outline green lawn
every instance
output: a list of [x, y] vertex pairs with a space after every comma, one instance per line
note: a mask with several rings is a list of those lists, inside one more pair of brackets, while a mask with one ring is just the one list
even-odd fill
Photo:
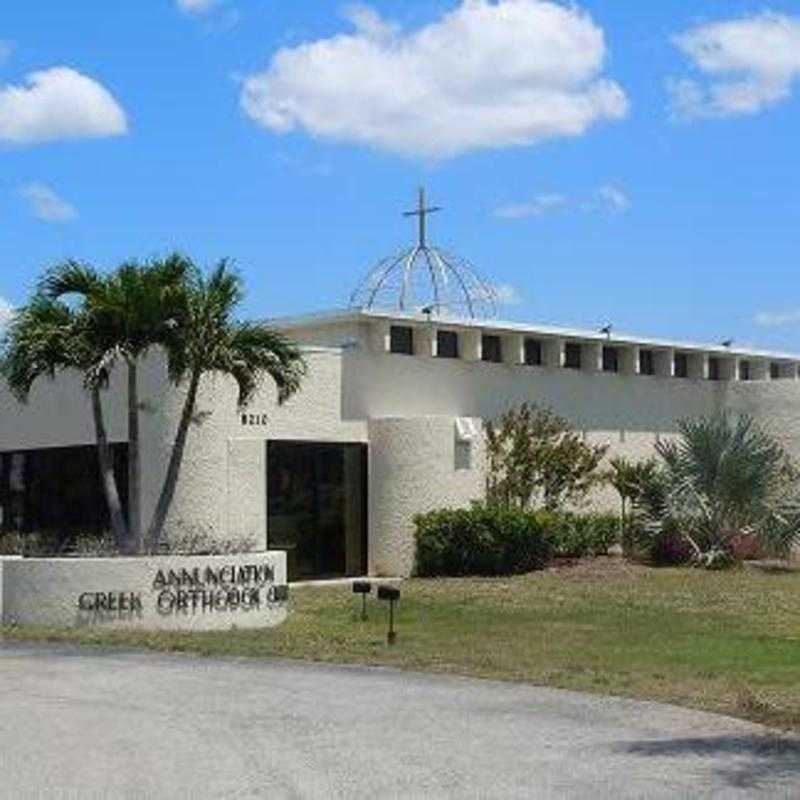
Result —
[[712, 573], [686, 569], [652, 569], [606, 558], [571, 566], [508, 579], [471, 579], [409, 580], [402, 585], [397, 644], [391, 648], [385, 643], [386, 607], [373, 597], [369, 602], [370, 620], [359, 622], [357, 600], [345, 587], [295, 589], [288, 622], [274, 630], [198, 634], [4, 629], [5, 640], [36, 640], [132, 646], [209, 655], [295, 658], [334, 662], [393, 665], [397, 667], [530, 682], [535, 684], [659, 700], [742, 717], [800, 731], [800, 573], [766, 574], [748, 569]]

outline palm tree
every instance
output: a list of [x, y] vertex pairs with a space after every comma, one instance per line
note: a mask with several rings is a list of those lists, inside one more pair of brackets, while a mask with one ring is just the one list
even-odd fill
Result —
[[278, 402], [282, 403], [299, 389], [306, 366], [299, 349], [280, 333], [265, 326], [235, 319], [234, 314], [243, 297], [242, 280], [229, 270], [228, 261], [222, 260], [207, 278], [195, 267], [188, 271], [182, 286], [181, 309], [166, 341], [170, 379], [176, 385], [187, 382], [187, 390], [161, 492], [147, 534], [147, 544], [152, 549], [158, 544], [174, 494], [183, 458], [189, 427], [195, 416], [195, 407], [201, 378], [207, 373], [219, 373], [233, 377], [238, 387], [238, 405], [246, 407], [265, 375], [271, 377], [278, 389]]
[[128, 442], [128, 499], [129, 509], [127, 550], [141, 550], [142, 542], [139, 434], [138, 368], [140, 359], [155, 345], [162, 344], [176, 323], [181, 286], [191, 268], [191, 261], [175, 253], [163, 260], [154, 260], [148, 263], [126, 262], [110, 274], [102, 275], [91, 267], [74, 261], [68, 261], [49, 271], [41, 283], [40, 291], [48, 300], [57, 301], [73, 295], [80, 297], [81, 315], [89, 329], [107, 370], [119, 359], [124, 360], [127, 370]]
[[3, 371], [10, 389], [21, 402], [26, 402], [34, 383], [42, 377], [54, 378], [57, 372], [73, 368], [83, 373], [84, 385], [90, 393], [102, 484], [108, 508], [112, 530], [117, 543], [121, 548], [127, 541], [127, 528], [118, 492], [102, 409], [101, 389], [107, 385], [108, 371], [103, 355], [92, 340], [85, 316], [72, 310], [64, 303], [36, 294], [27, 305], [18, 310], [11, 321], [4, 343]]
[[696, 562], [712, 565], [716, 556], [728, 552], [732, 538], [741, 533], [753, 533], [763, 542], [778, 544], [785, 550], [800, 534], [800, 504], [796, 469], [779, 443], [747, 415], [736, 418], [726, 414], [679, 422], [677, 440], [658, 442], [656, 448], [662, 462], [662, 490], [656, 504], [659, 518], [672, 520], [692, 548]]

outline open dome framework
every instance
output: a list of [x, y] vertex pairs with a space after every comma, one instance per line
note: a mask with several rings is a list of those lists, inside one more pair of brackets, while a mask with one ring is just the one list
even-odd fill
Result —
[[419, 191], [417, 210], [405, 212], [404, 217], [418, 217], [418, 243], [377, 263], [350, 297], [351, 306], [364, 309], [389, 309], [407, 312], [419, 312], [440, 316], [477, 318], [486, 319], [497, 315], [497, 296], [492, 286], [483, 280], [467, 260], [427, 243], [427, 215], [442, 210], [438, 206], [426, 207], [424, 188]]

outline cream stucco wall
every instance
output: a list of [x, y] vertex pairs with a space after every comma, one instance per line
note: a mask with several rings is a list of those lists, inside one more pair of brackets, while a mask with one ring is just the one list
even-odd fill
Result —
[[[266, 515], [266, 441], [271, 439], [370, 443], [369, 562], [371, 571], [383, 574], [408, 572], [413, 560], [413, 540], [410, 522], [414, 514], [436, 506], [463, 504], [483, 494], [484, 480], [483, 441], [473, 446], [471, 469], [456, 468], [455, 418], [489, 419], [525, 399], [548, 407], [567, 418], [592, 441], [610, 444], [610, 453], [639, 458], [650, 456], [655, 439], [675, 434], [677, 420], [727, 409], [753, 414], [769, 425], [795, 455], [800, 456], [800, 380], [715, 381], [563, 369], [552, 359], [549, 368], [383, 353], [385, 328], [353, 320], [312, 325], [292, 332], [304, 345], [309, 371], [301, 391], [281, 407], [277, 405], [274, 385], [267, 379], [244, 413], [237, 409], [235, 383], [216, 375], [205, 378], [199, 392], [196, 424], [191, 428], [184, 464], [167, 527], [171, 535], [206, 531], [217, 537], [249, 538], [261, 550], [269, 545]], [[94, 443], [89, 401], [76, 374], [38, 382], [27, 405], [20, 406], [0, 387], [0, 450]], [[141, 368], [143, 494], [143, 520], [148, 521], [157, 498], [183, 400], [183, 391], [168, 384], [162, 358], [155, 352]], [[126, 441], [124, 374], [117, 369], [103, 398], [111, 440]], [[611, 491], [593, 497], [595, 504], [617, 507]], [[242, 412], [253, 418], [259, 424], [243, 424]]]
[[[482, 434], [473, 444], [458, 443], [454, 418], [447, 416], [416, 418], [386, 418], [369, 420], [369, 431], [371, 459], [369, 516], [370, 522], [370, 566], [373, 573], [379, 575], [408, 575], [414, 563], [413, 515], [441, 507], [460, 507], [480, 498], [484, 492], [484, 455]], [[474, 421], [479, 432], [481, 420]]]

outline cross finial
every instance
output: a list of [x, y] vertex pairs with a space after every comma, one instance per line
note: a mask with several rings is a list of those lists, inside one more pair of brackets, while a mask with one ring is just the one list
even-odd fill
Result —
[[418, 204], [416, 210], [404, 212], [405, 217], [418, 216], [418, 231], [419, 237], [418, 248], [426, 248], [426, 219], [427, 215], [441, 210], [441, 207], [435, 206], [430, 207], [426, 206], [425, 191], [421, 186], [418, 193]]

